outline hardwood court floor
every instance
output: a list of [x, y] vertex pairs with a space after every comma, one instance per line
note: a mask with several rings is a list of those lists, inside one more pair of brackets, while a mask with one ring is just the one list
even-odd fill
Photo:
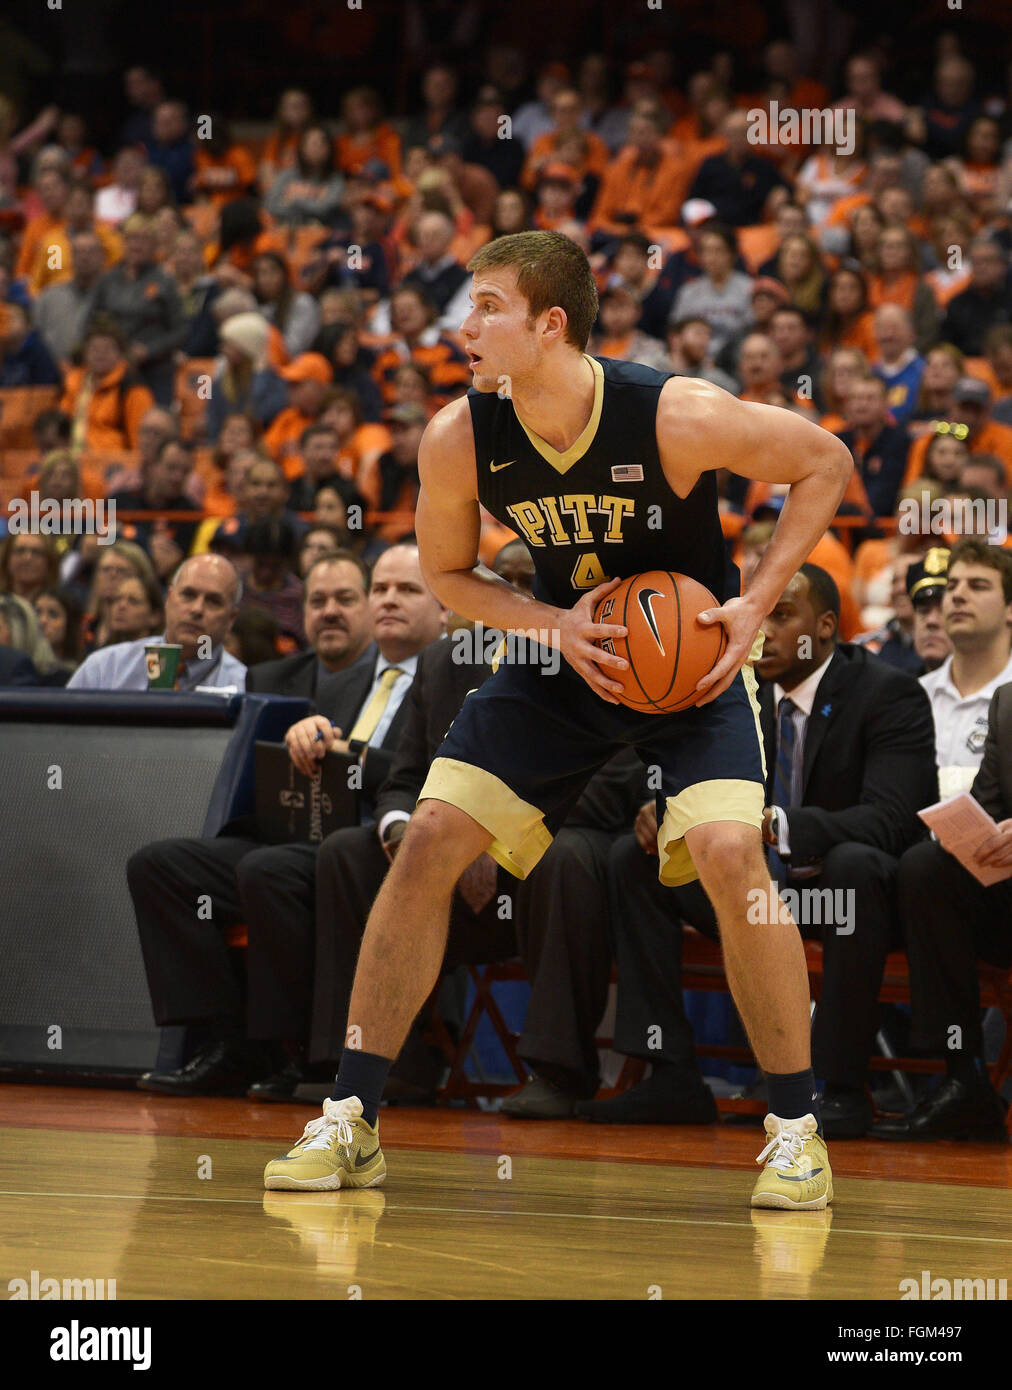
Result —
[[183, 1101], [134, 1093], [0, 1085], [0, 1291], [12, 1278], [116, 1278], [118, 1298], [608, 1298], [750, 1298], [897, 1299], [903, 1278], [1007, 1278], [1012, 1268], [1012, 1148], [988, 1145], [895, 1146], [869, 1142], [833, 1145], [837, 1201], [827, 1213], [752, 1212], [747, 1205], [760, 1139], [754, 1127], [638, 1128], [526, 1123], [455, 1111], [385, 1111], [380, 1123], [390, 1171], [385, 1187], [363, 1192], [310, 1194], [261, 1191], [261, 1166], [291, 1144], [314, 1113], [309, 1107], [253, 1105], [242, 1101]]

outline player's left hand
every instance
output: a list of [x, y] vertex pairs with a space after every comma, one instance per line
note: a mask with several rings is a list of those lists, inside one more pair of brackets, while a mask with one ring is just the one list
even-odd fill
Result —
[[719, 607], [699, 614], [698, 621], [706, 626], [720, 621], [726, 630], [727, 644], [723, 655], [710, 672], [697, 683], [696, 691], [705, 692], [697, 701], [697, 706], [702, 706], [713, 701], [731, 685], [740, 669], [749, 657], [763, 618], [745, 597], [734, 597]]

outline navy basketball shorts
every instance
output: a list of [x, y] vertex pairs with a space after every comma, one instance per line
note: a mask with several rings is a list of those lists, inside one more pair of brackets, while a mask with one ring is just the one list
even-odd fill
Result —
[[538, 665], [504, 664], [478, 689], [469, 693], [434, 759], [418, 800], [435, 799], [459, 807], [494, 836], [489, 852], [496, 862], [520, 879], [526, 878], [545, 852], [593, 774], [621, 748], [632, 745], [648, 769], [656, 771], [660, 882], [674, 887], [699, 878], [683, 836], [697, 825], [721, 821], [741, 822], [761, 829], [765, 798], [765, 766], [752, 661], [761, 653], [761, 633], [746, 664], [726, 691], [710, 704], [670, 714], [643, 713], [603, 701], [565, 661], [554, 675]]

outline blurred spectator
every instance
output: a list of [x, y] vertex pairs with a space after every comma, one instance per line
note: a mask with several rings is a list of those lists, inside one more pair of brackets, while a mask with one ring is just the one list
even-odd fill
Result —
[[817, 246], [806, 233], [792, 233], [782, 239], [776, 261], [775, 276], [787, 290], [790, 304], [806, 316], [814, 317], [821, 311], [825, 286], [825, 278]]
[[1006, 476], [1012, 479], [1012, 429], [990, 418], [990, 391], [986, 383], [973, 377], [962, 377], [953, 389], [953, 407], [950, 421], [931, 421], [928, 433], [915, 440], [911, 448], [906, 480], [916, 478], [922, 470], [926, 451], [932, 436], [937, 433], [954, 433], [957, 438], [963, 438], [969, 451], [973, 453], [993, 453], [1001, 459], [1006, 469]]
[[185, 561], [179, 568], [168, 591], [165, 604], [165, 627], [163, 639], [146, 637], [105, 647], [89, 655], [69, 680], [68, 689], [147, 690], [148, 684], [144, 646], [155, 640], [182, 645], [175, 689], [190, 692], [202, 686], [230, 688], [240, 694], [245, 688], [246, 667], [224, 650], [223, 641], [238, 611], [241, 583], [233, 566], [221, 556], [198, 556]]
[[902, 122], [905, 110], [903, 103], [897, 98], [883, 91], [878, 58], [872, 54], [859, 54], [850, 58], [846, 65], [845, 76], [845, 94], [835, 103], [835, 107], [853, 110], [858, 117], [867, 122], [878, 120], [893, 122]]
[[283, 226], [298, 227], [318, 223], [330, 226], [341, 208], [345, 182], [343, 174], [336, 169], [334, 145], [328, 131], [321, 125], [308, 124], [299, 134], [294, 165], [278, 173], [265, 198], [264, 205], [273, 218]]
[[299, 89], [291, 88], [281, 93], [276, 110], [276, 127], [265, 143], [259, 170], [259, 184], [261, 192], [265, 194], [269, 191], [282, 171], [293, 166], [296, 161], [299, 136], [309, 124], [313, 115], [311, 99], [307, 93]]
[[712, 333], [709, 321], [701, 316], [690, 316], [685, 318], [675, 319], [668, 325], [666, 336], [668, 355], [668, 365], [664, 368], [677, 375], [694, 377], [706, 380], [733, 393], [737, 392], [737, 384], [731, 376], [714, 365], [710, 348]]
[[52, 648], [57, 668], [62, 668], [69, 674], [78, 666], [83, 658], [83, 614], [81, 605], [73, 591], [64, 587], [46, 588], [35, 598], [34, 605], [41, 632]]
[[[856, 643], [881, 659], [915, 676], [922, 675], [927, 667], [914, 645], [914, 609], [907, 587], [907, 576], [911, 567], [917, 564], [915, 555], [909, 553], [898, 556], [887, 572], [890, 605], [885, 609], [875, 608], [863, 602], [866, 592], [858, 600], [861, 604], [861, 618], [863, 623], [873, 622], [872, 614], [889, 614], [877, 630], [863, 633], [854, 639]], [[859, 571], [855, 579], [855, 597], [863, 591], [859, 586], [860, 576]]]
[[910, 442], [906, 428], [891, 421], [886, 402], [886, 387], [881, 378], [870, 375], [853, 383], [844, 408], [848, 427], [837, 434], [849, 448], [875, 516], [883, 517], [892, 515], [898, 491], [903, 482]]
[[[118, 514], [133, 511], [152, 511], [162, 513], [187, 512], [194, 510], [193, 502], [183, 490], [192, 468], [192, 457], [188, 448], [182, 441], [170, 437], [162, 442], [150, 463], [143, 468], [138, 488], [115, 493], [111, 500], [116, 504]], [[189, 552], [196, 532], [195, 521], [173, 520], [171, 516], [154, 520], [143, 520], [130, 523], [132, 538], [148, 553], [159, 579], [166, 580]]]
[[811, 410], [822, 407], [821, 367], [812, 345], [812, 334], [804, 313], [795, 304], [779, 306], [770, 317], [769, 333], [781, 357], [781, 383], [787, 400], [802, 409]]
[[769, 194], [774, 188], [787, 186], [771, 160], [754, 154], [748, 138], [749, 120], [747, 113], [740, 111], [729, 114], [724, 122], [723, 133], [727, 146], [725, 153], [711, 155], [702, 162], [689, 190], [689, 197], [705, 199], [714, 205], [721, 221], [733, 227], [748, 226], [761, 223]]
[[139, 190], [145, 167], [145, 158], [133, 144], [118, 151], [113, 163], [112, 181], [97, 191], [95, 203], [95, 216], [99, 222], [120, 226], [137, 210]]
[[536, 97], [519, 107], [512, 117], [513, 138], [523, 145], [525, 151], [530, 151], [538, 137], [551, 131], [553, 127], [552, 105], [558, 94], [566, 88], [570, 79], [570, 70], [563, 62], [553, 61], [544, 65], [539, 71], [536, 84]]
[[314, 523], [306, 532], [299, 543], [296, 566], [298, 577], [304, 581], [313, 565], [323, 558], [329, 557], [347, 546], [347, 531], [332, 525]]
[[640, 303], [633, 290], [623, 285], [614, 285], [601, 294], [599, 319], [600, 335], [590, 349], [595, 355], [632, 361], [657, 370], [666, 370], [667, 356], [664, 343], [635, 328], [640, 316]]
[[15, 532], [7, 537], [0, 560], [0, 592], [6, 592], [33, 604], [39, 594], [57, 584], [59, 569], [59, 555], [51, 536], [32, 532]]
[[9, 300], [0, 305], [0, 388], [9, 388], [60, 384], [60, 373], [41, 335], [33, 328], [29, 311], [20, 303]]
[[[109, 608], [120, 581], [132, 577], [140, 578], [145, 590], [158, 587], [151, 561], [141, 547], [130, 541], [118, 540], [110, 546], [97, 548], [97, 555], [93, 554], [93, 567], [91, 588], [86, 601], [83, 628], [85, 646], [89, 651], [107, 645], [109, 638]], [[79, 574], [75, 572], [74, 581], [78, 582]]]
[[187, 333], [180, 350], [183, 357], [213, 356], [217, 347], [217, 335], [208, 331], [213, 322], [209, 308], [220, 292], [220, 287], [215, 277], [206, 271], [201, 240], [193, 230], [181, 229], [173, 235], [170, 253], [163, 265], [174, 281], [187, 329]]
[[191, 187], [195, 173], [194, 152], [190, 136], [190, 118], [185, 104], [177, 100], [161, 101], [155, 108], [152, 117], [152, 135], [145, 143], [151, 164], [164, 172], [171, 186], [174, 201], [178, 205], [191, 201]]
[[241, 609], [235, 619], [231, 629], [225, 638], [225, 649], [246, 667], [249, 680], [249, 668], [271, 662], [278, 657], [279, 650], [278, 643], [279, 631], [277, 622], [268, 613], [253, 609]]
[[822, 400], [826, 412], [819, 420], [820, 426], [836, 434], [846, 428], [845, 410], [847, 398], [854, 383], [869, 374], [869, 365], [865, 355], [857, 348], [838, 348], [829, 356], [822, 374]]
[[161, 632], [164, 626], [164, 603], [161, 586], [147, 583], [137, 575], [119, 581], [109, 603], [108, 646], [123, 642], [129, 642]]
[[941, 59], [935, 69], [933, 91], [923, 105], [926, 151], [931, 158], [938, 159], [958, 154], [971, 124], [980, 112], [979, 104], [973, 99], [974, 71], [972, 64], [962, 56], [953, 55]]
[[641, 102], [636, 105], [629, 121], [628, 144], [609, 166], [602, 181], [588, 226], [592, 232], [619, 236], [637, 228], [652, 237], [660, 231], [676, 228], [693, 170], [693, 163], [680, 147], [665, 139], [670, 123], [669, 115], [655, 102]]
[[465, 355], [454, 340], [440, 331], [436, 322], [437, 310], [427, 293], [416, 285], [395, 289], [390, 302], [390, 320], [395, 340], [377, 356], [372, 372], [386, 403], [393, 402], [393, 375], [402, 363], [411, 359], [426, 370], [433, 388], [434, 405], [443, 406], [456, 394], [463, 394], [471, 385], [471, 375]]
[[305, 430], [299, 441], [300, 455], [304, 468], [292, 484], [287, 505], [290, 510], [298, 512], [313, 510], [317, 490], [325, 480], [332, 481], [348, 503], [361, 501], [353, 482], [338, 474], [338, 438], [336, 429], [322, 421]]
[[297, 547], [296, 533], [288, 520], [274, 517], [251, 523], [245, 538], [245, 551], [253, 560], [241, 605], [242, 609], [253, 609], [268, 613], [277, 622], [282, 650], [287, 654], [303, 647], [306, 641], [302, 612], [303, 598], [303, 585], [295, 570]]
[[[485, 86], [480, 89], [471, 108], [469, 129], [461, 135], [461, 157], [465, 162], [479, 165], [490, 172], [501, 189], [508, 190], [518, 184], [525, 159], [525, 152], [519, 140], [500, 138], [501, 119], [506, 113], [501, 96], [494, 87]], [[408, 140], [405, 148], [411, 148], [412, 141]]]
[[918, 403], [926, 362], [914, 346], [915, 329], [911, 314], [899, 305], [886, 303], [881, 305], [874, 313], [874, 332], [878, 350], [873, 370], [883, 381], [886, 387], [886, 400], [889, 411], [897, 423], [904, 424], [910, 420]]
[[448, 64], [436, 62], [426, 69], [422, 76], [421, 93], [422, 109], [406, 123], [403, 133], [403, 145], [405, 149], [426, 145], [430, 137], [441, 134], [463, 141], [468, 133], [467, 118], [457, 110], [458, 78], [456, 70]]
[[82, 344], [83, 365], [69, 370], [65, 380], [61, 408], [73, 419], [73, 441], [76, 448], [116, 450], [136, 448], [138, 444], [138, 431], [141, 419], [154, 404], [154, 396], [124, 356], [125, 339], [115, 321], [107, 315], [92, 316]]
[[389, 544], [412, 534], [414, 529], [414, 514], [420, 483], [418, 473], [418, 451], [428, 418], [420, 407], [409, 405], [393, 406], [388, 415], [393, 440], [392, 447], [381, 455], [374, 465], [362, 473], [361, 491], [378, 510], [407, 515], [383, 522], [376, 533]]
[[873, 310], [888, 304], [898, 306], [911, 316], [918, 352], [924, 352], [936, 342], [938, 327], [938, 314], [934, 295], [921, 278], [917, 242], [906, 227], [886, 227], [881, 232], [878, 244], [879, 271], [869, 277], [869, 302]]
[[154, 137], [154, 112], [164, 97], [164, 89], [160, 78], [149, 69], [141, 65], [129, 68], [124, 75], [124, 88], [131, 111], [121, 130], [119, 140], [121, 145], [145, 145]]
[[[918, 480], [926, 479], [938, 481], [945, 495], [951, 495], [957, 490], [961, 473], [969, 457], [965, 434], [966, 426], [950, 426], [945, 422], [939, 422], [926, 437], [923, 468]], [[964, 431], [962, 439], [956, 431]]]
[[599, 182], [605, 177], [611, 157], [608, 147], [599, 136], [583, 128], [584, 118], [582, 98], [578, 90], [567, 87], [556, 93], [552, 101], [553, 128], [536, 138], [530, 146], [519, 182], [529, 190], [533, 190], [546, 166], [565, 158], [563, 151], [573, 136], [582, 143], [583, 158], [576, 171], [579, 178], [589, 173]]
[[37, 301], [36, 320], [38, 331], [53, 358], [59, 363], [69, 363], [80, 344], [87, 324], [94, 311], [97, 286], [104, 273], [105, 255], [101, 240], [93, 230], [83, 230], [73, 235], [70, 242], [72, 270], [70, 278], [43, 290]]
[[941, 337], [969, 356], [982, 356], [988, 331], [996, 325], [1012, 323], [1012, 292], [1009, 285], [1008, 257], [998, 243], [986, 237], [979, 237], [971, 244], [970, 255], [971, 278], [968, 287], [950, 300], [941, 329]]
[[378, 161], [386, 166], [389, 178], [400, 175], [401, 159], [401, 139], [392, 126], [383, 120], [379, 96], [372, 87], [362, 86], [346, 90], [342, 102], [343, 132], [337, 136], [336, 149], [338, 167], [346, 175], [358, 174], [372, 161]]
[[953, 419], [955, 408], [955, 389], [964, 373], [964, 355], [949, 343], [939, 343], [926, 354], [919, 395], [910, 418], [915, 422]]
[[34, 178], [34, 191], [40, 211], [28, 220], [21, 234], [15, 272], [18, 277], [29, 277], [38, 260], [46, 260], [46, 249], [51, 239], [60, 232], [64, 221], [66, 204], [71, 184], [70, 176], [63, 167], [46, 168]]
[[321, 354], [306, 352], [299, 356], [288, 366], [281, 369], [280, 375], [289, 386], [289, 404], [275, 418], [264, 434], [263, 447], [284, 469], [286, 478], [291, 480], [301, 475], [303, 464], [298, 452], [302, 436], [309, 427], [317, 422], [327, 401], [332, 375], [329, 363]]
[[124, 225], [124, 256], [122, 262], [106, 273], [99, 282], [95, 293], [94, 314], [109, 314], [116, 321], [129, 344], [128, 359], [160, 405], [172, 404], [174, 384], [174, 354], [186, 337], [187, 327], [175, 282], [154, 261], [154, 238], [140, 214], [134, 214]]
[[247, 312], [228, 317], [220, 329], [222, 361], [215, 374], [205, 417], [205, 427], [208, 439], [213, 443], [217, 441], [226, 415], [238, 412], [250, 413], [261, 425], [270, 424], [285, 407], [288, 394], [284, 382], [267, 363], [269, 324], [259, 313]]
[[704, 317], [712, 327], [710, 349], [714, 357], [719, 357], [722, 348], [737, 334], [741, 333], [751, 321], [751, 296], [752, 282], [749, 276], [734, 269], [736, 245], [732, 230], [712, 222], [700, 233], [699, 250], [702, 274], [688, 281], [678, 293], [670, 317], [672, 321], [693, 317]]
[[782, 361], [779, 351], [771, 338], [764, 333], [750, 333], [741, 342], [738, 364], [738, 373], [742, 388], [739, 398], [745, 401], [771, 405], [785, 406], [788, 400], [781, 381]]
[[27, 274], [28, 285], [33, 295], [38, 295], [48, 287], [69, 281], [73, 274], [74, 261], [72, 248], [75, 237], [83, 233], [90, 233], [97, 236], [102, 246], [103, 268], [108, 269], [123, 256], [122, 238], [114, 230], [94, 220], [94, 195], [90, 186], [81, 181], [74, 181], [69, 186], [60, 224], [47, 236]]
[[67, 676], [57, 661], [49, 641], [44, 635], [32, 602], [23, 597], [7, 592], [0, 592], [0, 623], [4, 624], [0, 632], [0, 643], [19, 651], [29, 659], [40, 685], [63, 685]]
[[264, 252], [256, 257], [252, 267], [253, 287], [260, 313], [282, 333], [286, 350], [292, 358], [308, 350], [320, 327], [320, 313], [318, 305], [311, 295], [293, 288], [287, 264], [282, 256], [275, 252]]
[[998, 325], [990, 330], [985, 341], [986, 372], [995, 402], [992, 412], [993, 418], [1007, 425], [1012, 424], [1012, 325]]
[[210, 128], [209, 138], [198, 139], [194, 148], [195, 171], [191, 190], [197, 201], [206, 200], [215, 206], [221, 207], [238, 197], [256, 194], [257, 166], [252, 154], [246, 146], [233, 141], [229, 124], [220, 113], [209, 116]]
[[450, 248], [454, 238], [453, 221], [443, 213], [429, 212], [419, 216], [413, 234], [422, 257], [413, 270], [403, 277], [400, 287], [417, 286], [423, 289], [436, 307], [438, 328], [447, 332], [457, 332], [470, 310], [471, 276], [452, 254]]

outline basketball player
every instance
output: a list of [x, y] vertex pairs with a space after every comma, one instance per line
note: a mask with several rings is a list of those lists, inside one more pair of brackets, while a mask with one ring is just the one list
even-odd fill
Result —
[[[371, 1186], [386, 1176], [376, 1120], [387, 1072], [441, 970], [454, 884], [483, 851], [521, 879], [534, 867], [590, 776], [619, 748], [630, 743], [660, 778], [658, 844], [661, 882], [677, 886], [698, 876], [718, 915], [727, 978], [769, 1088], [768, 1140], [751, 1204], [779, 1208], [824, 1208], [834, 1195], [810, 1062], [809, 989], [800, 934], [791, 920], [757, 926], [746, 921], [750, 890], [770, 892], [762, 846], [764, 770], [752, 663], [761, 650], [760, 625], [834, 516], [853, 467], [848, 450], [834, 436], [785, 409], [743, 402], [707, 383], [585, 354], [598, 300], [586, 255], [562, 234], [541, 230], [500, 237], [471, 258], [473, 309], [463, 323], [474, 387], [429, 422], [419, 452], [418, 540], [425, 578], [441, 602], [463, 616], [503, 630], [545, 630], [563, 662], [504, 665], [466, 701], [434, 760], [413, 817], [370, 915], [359, 959], [349, 1015], [349, 1034], [332, 1099], [287, 1156], [266, 1165], [265, 1185], [295, 1190]], [[725, 627], [726, 653], [699, 685], [699, 705], [673, 714], [641, 713], [617, 703], [615, 673], [628, 664], [596, 643], [627, 630], [593, 623], [594, 605], [625, 577], [656, 567], [685, 573], [710, 588], [720, 603], [704, 617]], [[727, 564], [717, 505], [716, 469], [791, 486], [777, 529], [743, 597], [736, 568]], [[525, 539], [537, 570], [533, 596], [523, 595], [478, 565], [479, 503]], [[340, 734], [320, 718], [318, 756]]]

